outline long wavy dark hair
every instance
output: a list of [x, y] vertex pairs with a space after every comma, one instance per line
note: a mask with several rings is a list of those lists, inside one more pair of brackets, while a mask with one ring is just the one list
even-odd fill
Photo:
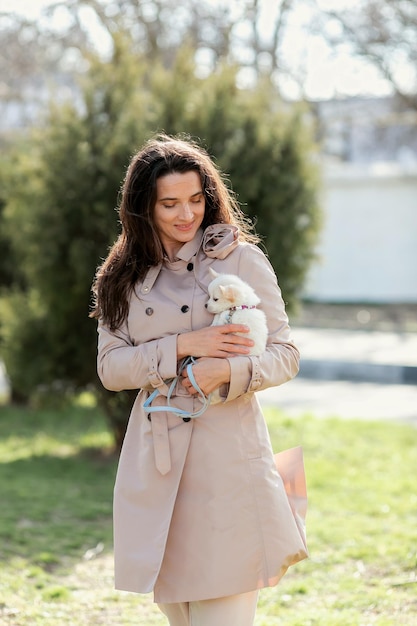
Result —
[[252, 224], [242, 212], [233, 193], [227, 186], [221, 173], [205, 150], [190, 138], [174, 137], [162, 134], [148, 141], [141, 150], [132, 157], [121, 189], [119, 209], [120, 220], [122, 228], [121, 233], [111, 248], [107, 257], [97, 271], [93, 285], [93, 307], [89, 317], [98, 318], [112, 330], [119, 328], [127, 317], [131, 291], [137, 281], [143, 279], [149, 267], [157, 265], [162, 261], [164, 251], [154, 223], [154, 209], [156, 202], [156, 183], [159, 178], [174, 173], [197, 172], [200, 178], [205, 199], [205, 212], [202, 224], [203, 229], [210, 225], [220, 223], [235, 225], [239, 227], [240, 237], [243, 241], [257, 242], [258, 238], [254, 232]]

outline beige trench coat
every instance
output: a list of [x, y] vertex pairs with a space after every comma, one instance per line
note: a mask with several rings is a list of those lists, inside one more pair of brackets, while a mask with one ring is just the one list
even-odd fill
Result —
[[[275, 275], [264, 254], [254, 245], [238, 243], [235, 226], [214, 225], [182, 247], [176, 260], [151, 268], [132, 296], [127, 324], [113, 333], [99, 323], [98, 372], [103, 385], [110, 390], [141, 389], [132, 410], [119, 462], [114, 495], [115, 586], [119, 589], [144, 593], [154, 590], [154, 601], [164, 603], [207, 599], [240, 593], [276, 584], [288, 567], [307, 556], [305, 544], [292, 514], [281, 478], [276, 469], [267, 428], [255, 392], [290, 380], [298, 372], [299, 352], [291, 341], [287, 317]], [[165, 382], [177, 375], [176, 334], [211, 325], [212, 316], [205, 308], [210, 265], [218, 272], [238, 274], [255, 288], [268, 321], [269, 333], [267, 350], [259, 357], [241, 356], [230, 358], [231, 382], [223, 388], [224, 403], [213, 405], [201, 416], [188, 422], [168, 412], [155, 413], [148, 419], [142, 404], [154, 388], [161, 392], [153, 403], [165, 405], [167, 389]], [[202, 405], [179, 384], [172, 404], [194, 412]]]

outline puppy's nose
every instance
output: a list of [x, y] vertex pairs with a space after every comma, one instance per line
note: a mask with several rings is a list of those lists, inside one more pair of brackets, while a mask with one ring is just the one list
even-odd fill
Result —
[[207, 302], [204, 306], [205, 306], [206, 309], [208, 305], [208, 304]]

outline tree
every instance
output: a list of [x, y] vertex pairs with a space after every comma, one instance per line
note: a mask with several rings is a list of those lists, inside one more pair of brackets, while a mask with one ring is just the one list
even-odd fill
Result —
[[[408, 106], [417, 109], [417, 4], [411, 0], [362, 0], [346, 10], [330, 10], [319, 14], [321, 32], [334, 47], [352, 46], [352, 52], [374, 65]], [[340, 29], [335, 29], [333, 24], [338, 24]]]
[[2, 51], [0, 58], [0, 71], [1, 101], [0, 106], [2, 134], [13, 138], [12, 132], [33, 125], [39, 114], [46, 107], [51, 94], [58, 99], [74, 89], [74, 74], [80, 72], [84, 66], [81, 52], [88, 49], [88, 39], [84, 31], [71, 25], [65, 33], [56, 32], [24, 17], [0, 11], [0, 44]]
[[315, 239], [320, 225], [320, 215], [316, 195], [318, 182], [317, 169], [312, 160], [313, 152], [311, 136], [303, 120], [302, 110], [295, 109], [291, 114], [269, 110], [268, 103], [264, 101], [262, 109], [256, 101], [256, 107], [250, 100], [248, 112], [239, 130], [238, 140], [233, 143], [225, 156], [227, 163], [225, 167], [248, 213], [255, 221], [257, 230], [262, 236], [272, 264], [278, 274], [284, 298], [290, 311], [294, 311], [304, 282], [307, 269], [313, 260]]
[[253, 93], [238, 89], [236, 85], [236, 67], [225, 64], [206, 79], [198, 78], [189, 46], [182, 47], [169, 71], [160, 60], [150, 64], [146, 58], [131, 54], [130, 39], [119, 36], [111, 60], [90, 59], [91, 69], [83, 84], [79, 101], [53, 106], [42, 127], [33, 134], [29, 149], [18, 155], [14, 172], [26, 185], [12, 186], [6, 202], [5, 218], [15, 257], [19, 258], [25, 287], [9, 289], [5, 306], [8, 312], [3, 330], [5, 365], [17, 393], [31, 397], [43, 386], [64, 396], [84, 387], [92, 389], [107, 413], [117, 446], [121, 446], [132, 393], [112, 394], [104, 391], [95, 373], [96, 327], [88, 317], [90, 287], [96, 267], [117, 235], [117, 220], [114, 211], [118, 189], [131, 154], [152, 132], [186, 133], [199, 138], [225, 171], [230, 173], [240, 200], [250, 216], [257, 216], [261, 235], [265, 233], [271, 259], [279, 273], [284, 295], [290, 306], [296, 303], [312, 251], [313, 236], [317, 229], [318, 208], [308, 167], [312, 146], [301, 141], [305, 127], [301, 117], [288, 112], [275, 112], [279, 104], [270, 83]]
[[18, 396], [32, 397], [41, 384], [50, 388], [58, 385], [59, 391], [83, 388], [95, 382], [95, 355], [96, 329], [88, 317], [90, 289], [96, 267], [117, 235], [115, 208], [120, 181], [132, 150], [143, 138], [147, 103], [133, 86], [138, 77], [138, 63], [130, 55], [128, 62], [125, 56], [127, 44], [120, 43], [112, 63], [93, 63], [89, 81], [85, 83], [82, 102], [52, 106], [44, 126], [33, 132], [29, 150], [18, 154], [14, 169], [14, 177], [25, 181], [25, 185], [17, 184], [9, 195], [4, 217], [13, 247], [14, 258], [18, 259], [28, 287], [9, 297], [9, 324], [3, 330], [5, 363], [15, 392]]
[[[264, 0], [219, 0], [215, 2], [207, 0], [95, 0], [58, 0], [45, 9], [42, 20], [37, 23], [9, 12], [0, 12], [0, 42], [5, 52], [0, 62], [0, 80], [2, 84], [3, 108], [10, 103], [20, 103], [21, 123], [32, 123], [36, 112], [44, 105], [50, 91], [59, 99], [67, 89], [74, 89], [74, 77], [86, 72], [85, 54], [93, 52], [98, 45], [102, 59], [111, 57], [117, 44], [115, 40], [121, 32], [129, 35], [132, 53], [153, 63], [157, 60], [167, 69], [172, 67], [179, 49], [187, 42], [201, 74], [208, 75], [222, 62], [235, 64], [247, 81], [249, 75], [252, 85], [266, 73], [273, 77], [276, 89], [280, 89], [280, 77], [293, 73], [284, 60], [283, 49], [286, 43], [288, 18], [298, 6], [308, 5], [311, 0], [278, 0], [272, 4]], [[264, 32], [265, 14], [272, 27], [270, 34]]]

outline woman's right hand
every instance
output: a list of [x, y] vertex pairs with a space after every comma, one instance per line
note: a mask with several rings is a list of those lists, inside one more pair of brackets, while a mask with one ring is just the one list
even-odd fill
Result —
[[206, 327], [199, 330], [179, 334], [177, 340], [177, 356], [178, 360], [188, 356], [201, 357], [210, 357], [225, 358], [235, 355], [247, 355], [250, 351], [250, 347], [254, 345], [253, 340], [235, 333], [248, 333], [250, 329], [246, 326], [241, 324], [225, 324], [227, 325], [212, 326]]

